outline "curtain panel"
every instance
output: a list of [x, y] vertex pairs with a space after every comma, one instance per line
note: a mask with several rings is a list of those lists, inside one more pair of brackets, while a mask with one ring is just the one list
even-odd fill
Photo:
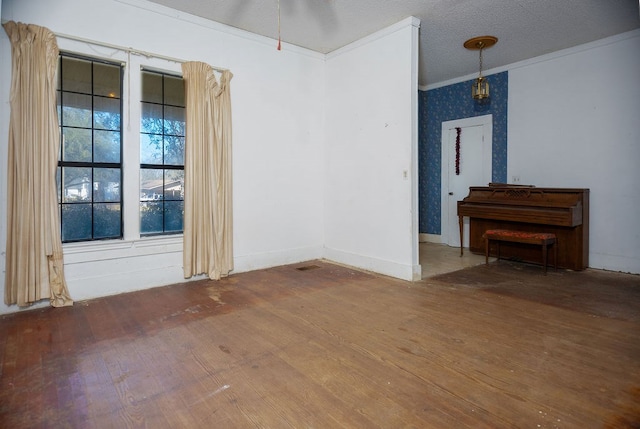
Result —
[[185, 175], [183, 267], [185, 279], [200, 274], [206, 274], [210, 278], [216, 280], [228, 275], [233, 268], [233, 243], [231, 147], [231, 116], [230, 81], [233, 75], [228, 71], [223, 71], [218, 82], [214, 69], [206, 63], [198, 62], [187, 62], [182, 64], [183, 78], [185, 82], [186, 112], [185, 155]]
[[43, 299], [49, 299], [52, 306], [58, 307], [74, 304], [68, 292], [63, 269], [63, 258], [57, 196], [56, 173], [60, 143], [56, 102], [56, 73], [59, 53], [55, 35], [44, 27], [9, 21], [3, 25], [10, 40], [12, 51], [12, 74], [11, 78], [9, 140], [7, 174], [7, 234], [5, 288], [5, 304], [26, 306]]

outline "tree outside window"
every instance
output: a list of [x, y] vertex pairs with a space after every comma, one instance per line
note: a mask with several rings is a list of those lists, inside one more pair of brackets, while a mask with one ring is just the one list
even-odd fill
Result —
[[59, 60], [57, 102], [61, 139], [61, 150], [58, 163], [57, 180], [62, 236], [62, 242], [97, 240], [122, 237], [122, 157], [122, 68], [120, 64], [62, 53]]
[[183, 229], [184, 201], [184, 162], [185, 122], [184, 83], [182, 78], [164, 73], [144, 70], [142, 74], [142, 107], [140, 137], [140, 228], [141, 235], [167, 234], [181, 233]]

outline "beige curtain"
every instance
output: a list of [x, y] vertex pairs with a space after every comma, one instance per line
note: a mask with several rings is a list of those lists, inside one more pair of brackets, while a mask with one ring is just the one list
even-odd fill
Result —
[[183, 255], [184, 273], [185, 278], [204, 273], [216, 280], [228, 275], [233, 268], [231, 142], [231, 120], [230, 83], [233, 74], [225, 70], [218, 81], [212, 67], [202, 62], [187, 62], [182, 65], [183, 76], [185, 83], [186, 109], [184, 241]]
[[6, 271], [5, 276], [5, 303], [26, 306], [43, 299], [49, 299], [52, 306], [64, 306], [73, 304], [68, 292], [63, 271], [63, 257], [57, 199], [56, 170], [60, 143], [56, 103], [56, 83], [55, 78], [59, 51], [54, 35], [46, 28], [9, 21], [3, 24], [12, 46], [12, 77], [11, 81], [8, 162]]

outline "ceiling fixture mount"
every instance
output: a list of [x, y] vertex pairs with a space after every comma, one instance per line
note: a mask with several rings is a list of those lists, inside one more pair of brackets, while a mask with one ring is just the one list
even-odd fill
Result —
[[498, 38], [493, 36], [478, 36], [465, 41], [463, 45], [466, 49], [473, 50], [479, 50], [479, 75], [472, 85], [472, 98], [481, 101], [487, 101], [490, 96], [488, 80], [482, 76], [483, 56], [483, 50], [487, 48], [491, 47], [497, 43]]

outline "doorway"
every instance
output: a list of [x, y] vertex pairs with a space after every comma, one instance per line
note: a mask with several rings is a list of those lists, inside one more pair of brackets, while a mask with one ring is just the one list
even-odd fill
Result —
[[[456, 248], [460, 246], [460, 237], [457, 210], [457, 201], [461, 200], [468, 195], [470, 186], [485, 186], [492, 181], [492, 114], [475, 117], [443, 122], [442, 127], [442, 179], [441, 202], [441, 241]], [[469, 219], [464, 219], [464, 247], [469, 247]], [[457, 128], [460, 128], [459, 171], [456, 171], [456, 152]]]

